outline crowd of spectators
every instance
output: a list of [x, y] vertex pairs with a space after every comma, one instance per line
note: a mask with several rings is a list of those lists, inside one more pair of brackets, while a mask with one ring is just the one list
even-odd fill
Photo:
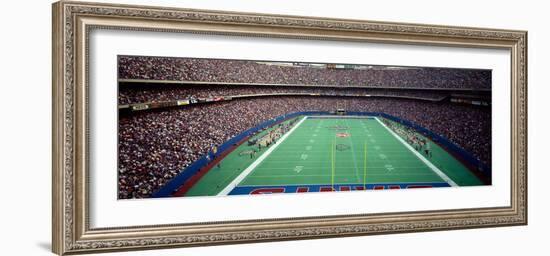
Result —
[[139, 112], [119, 117], [119, 172], [118, 179], [120, 199], [148, 197], [168, 181], [210, 150], [245, 130], [267, 120], [289, 113], [301, 111], [334, 111], [337, 107], [351, 111], [382, 112], [414, 122], [439, 134], [460, 146], [484, 162], [490, 164], [491, 158], [491, 110], [488, 108], [404, 99], [322, 97], [294, 96], [275, 97], [249, 98], [205, 104], [199, 104], [178, 108]]
[[307, 65], [283, 65], [275, 63], [238, 60], [156, 57], [136, 56], [120, 56], [118, 68], [119, 79], [136, 79], [182, 81], [223, 83], [281, 84], [327, 86], [325, 85], [338, 86], [386, 87], [414, 88], [491, 89], [491, 70], [439, 68], [400, 67], [370, 66], [364, 66], [360, 69], [350, 68], [338, 69]]
[[120, 105], [127, 104], [170, 101], [203, 98], [212, 98], [224, 96], [246, 95], [269, 94], [315, 94], [335, 96], [362, 96], [366, 95], [379, 96], [388, 96], [411, 97], [435, 100], [439, 100], [452, 93], [443, 91], [407, 90], [367, 89], [363, 88], [306, 87], [292, 86], [261, 86], [239, 85], [196, 85], [192, 86], [188, 85], [168, 84], [137, 84], [133, 83], [127, 84], [119, 84], [118, 101]]

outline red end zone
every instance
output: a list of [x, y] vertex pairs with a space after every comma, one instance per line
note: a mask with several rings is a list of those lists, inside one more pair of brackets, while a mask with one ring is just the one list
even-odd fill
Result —
[[335, 184], [334, 186], [330, 185], [298, 185], [276, 186], [241, 186], [237, 187], [230, 192], [229, 195], [256, 195], [267, 194], [290, 193], [324, 192], [343, 191], [382, 190], [422, 188], [450, 187], [450, 185], [441, 181], [440, 183], [411, 183], [389, 184], [366, 184], [366, 186], [363, 184]]

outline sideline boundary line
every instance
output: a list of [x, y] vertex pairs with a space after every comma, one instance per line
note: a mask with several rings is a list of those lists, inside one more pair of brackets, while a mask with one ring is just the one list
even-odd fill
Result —
[[425, 158], [425, 157], [415, 150], [398, 135], [392, 130], [388, 127], [376, 117], [375, 119], [386, 129], [396, 138], [408, 149], [414, 154], [423, 162], [435, 173], [452, 187], [458, 187], [458, 185], [444, 173], [432, 163]]
[[289, 131], [284, 135], [282, 136], [280, 140], [275, 143], [272, 147], [267, 150], [257, 159], [232, 181], [222, 190], [216, 195], [219, 196], [227, 195], [255, 169], [265, 158], [270, 155], [272, 151], [273, 151], [286, 140], [286, 138], [296, 130], [307, 118], [307, 116], [305, 116]]

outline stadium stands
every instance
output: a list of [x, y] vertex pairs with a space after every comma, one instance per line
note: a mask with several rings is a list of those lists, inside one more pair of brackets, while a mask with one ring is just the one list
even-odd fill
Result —
[[[183, 107], [139, 112], [119, 116], [119, 198], [139, 198], [148, 197], [187, 166], [216, 146], [247, 129], [272, 118], [288, 113], [302, 111], [332, 111], [337, 107], [351, 111], [374, 112], [382, 112], [414, 122], [443, 136], [470, 152], [483, 162], [491, 163], [491, 108], [405, 99], [371, 98], [314, 97], [304, 96], [280, 96], [275, 97], [251, 98], [192, 105]], [[153, 100], [157, 97], [170, 97], [171, 93], [156, 91], [152, 95], [140, 96], [124, 96], [122, 100]], [[183, 92], [198, 97], [211, 92]], [[253, 90], [251, 87], [241, 90]]]
[[[119, 179], [119, 199], [148, 197], [191, 164], [217, 146], [248, 129], [273, 118], [290, 113], [304, 111], [333, 111], [337, 108], [348, 111], [371, 112], [381, 112], [416, 123], [444, 137], [472, 154], [485, 164], [491, 164], [491, 109], [490, 105], [491, 71], [487, 70], [356, 65], [296, 63], [208, 59], [129, 56], [118, 56], [119, 88], [118, 100], [119, 108]], [[210, 102], [177, 107], [181, 103], [163, 104], [149, 108], [140, 103], [179, 102]], [[456, 102], [485, 105], [485, 107], [450, 103]], [[213, 102], [203, 98], [234, 99]], [[253, 97], [226, 97], [237, 95], [256, 95]], [[129, 104], [138, 104], [137, 108], [128, 108]], [[356, 97], [367, 95], [379, 97]]]
[[449, 69], [445, 68], [388, 67], [380, 66], [364, 66], [360, 68], [321, 68], [303, 63], [299, 65], [286, 65], [285, 63], [261, 62], [241, 60], [202, 59], [190, 58], [148, 57], [134, 56], [119, 56], [119, 79], [131, 79], [177, 81], [195, 81], [217, 83], [282, 84], [321, 86], [343, 86], [409, 88], [491, 89], [491, 70]]

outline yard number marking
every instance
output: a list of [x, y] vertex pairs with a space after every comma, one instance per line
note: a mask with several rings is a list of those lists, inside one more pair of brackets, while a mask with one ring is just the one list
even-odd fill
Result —
[[295, 166], [294, 171], [297, 173], [299, 173], [303, 170], [304, 166]]

